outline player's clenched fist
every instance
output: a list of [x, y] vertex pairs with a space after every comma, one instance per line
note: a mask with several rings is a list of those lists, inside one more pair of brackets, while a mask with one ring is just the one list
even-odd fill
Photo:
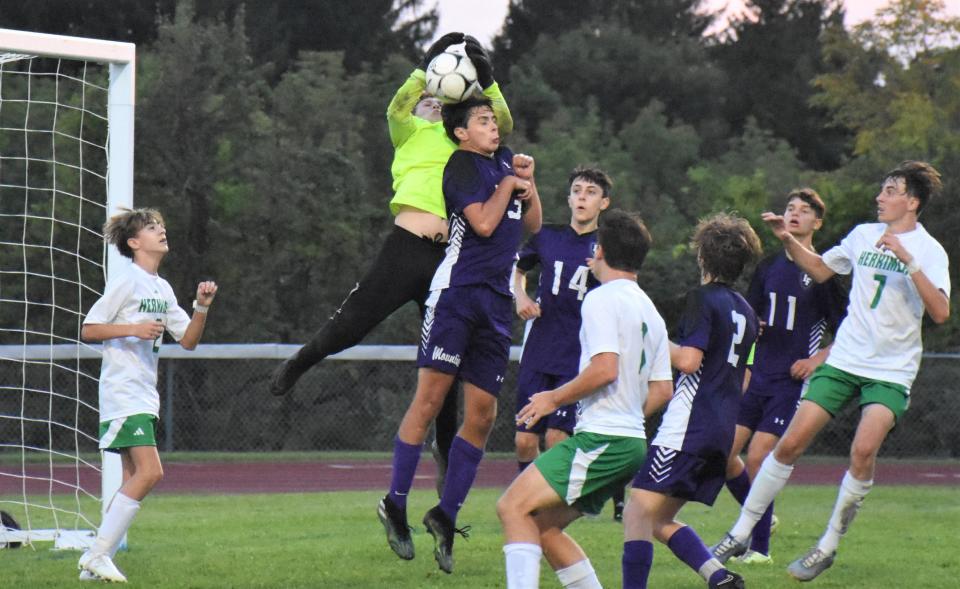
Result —
[[535, 165], [534, 158], [525, 154], [514, 154], [512, 163], [515, 175], [520, 178], [528, 180], [533, 178]]
[[211, 281], [205, 281], [198, 284], [196, 295], [196, 300], [199, 305], [208, 306], [212, 303], [216, 294], [218, 288], [215, 282]]

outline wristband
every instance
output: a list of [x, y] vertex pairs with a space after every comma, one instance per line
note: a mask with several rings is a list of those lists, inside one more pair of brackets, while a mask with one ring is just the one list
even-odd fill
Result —
[[199, 304], [195, 299], [193, 302], [193, 308], [195, 313], [206, 314], [209, 309], [209, 305], [203, 305]]
[[915, 257], [906, 265], [906, 271], [908, 275], [912, 275], [917, 272], [921, 270], [921, 268]]

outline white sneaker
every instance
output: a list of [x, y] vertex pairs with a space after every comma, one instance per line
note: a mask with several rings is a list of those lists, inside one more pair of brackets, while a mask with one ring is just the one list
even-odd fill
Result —
[[87, 570], [81, 570], [79, 576], [79, 581], [99, 581], [100, 579], [99, 577]]
[[108, 555], [104, 554], [94, 554], [89, 551], [82, 555], [78, 563], [78, 567], [82, 570], [87, 571], [105, 581], [124, 583], [128, 581], [122, 573], [114, 564]]

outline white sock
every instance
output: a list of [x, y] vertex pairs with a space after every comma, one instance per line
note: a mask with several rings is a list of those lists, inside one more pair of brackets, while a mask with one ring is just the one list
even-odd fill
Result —
[[849, 526], [856, 515], [865, 497], [872, 487], [873, 481], [861, 481], [856, 479], [847, 471], [842, 480], [834, 509], [825, 532], [818, 544], [819, 549], [826, 554], [833, 554], [837, 549], [841, 538], [846, 532]]
[[530, 543], [511, 543], [504, 546], [505, 561], [508, 589], [537, 589], [539, 585], [540, 562], [542, 555], [542, 550], [539, 545]]
[[787, 483], [794, 467], [790, 465], [779, 463], [771, 452], [765, 459], [753, 482], [749, 493], [742, 507], [739, 518], [729, 533], [740, 542], [746, 542], [752, 533], [753, 529], [767, 508]]
[[557, 576], [562, 585], [566, 589], [603, 589], [592, 566], [588, 558], [567, 567], [556, 571]]
[[130, 498], [121, 493], [117, 492], [103, 517], [96, 539], [90, 550], [94, 553], [101, 554], [113, 555], [130, 526], [140, 507], [140, 502]]

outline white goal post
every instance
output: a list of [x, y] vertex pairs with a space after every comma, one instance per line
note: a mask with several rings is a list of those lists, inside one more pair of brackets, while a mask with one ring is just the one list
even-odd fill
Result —
[[[101, 226], [106, 218], [120, 207], [130, 207], [133, 203], [133, 174], [135, 79], [135, 44], [128, 43], [0, 29], [0, 52], [3, 62], [41, 58], [105, 65], [109, 70], [106, 113], [107, 125], [105, 185], [107, 194], [95, 196], [102, 202], [105, 197], [104, 216], [97, 223]], [[57, 548], [81, 548], [91, 540], [92, 532], [83, 533], [77, 530], [26, 530], [20, 533], [6, 532], [8, 541], [55, 540]], [[119, 488], [122, 477], [119, 456], [111, 453], [102, 453], [101, 492], [101, 509], [105, 509], [108, 501]], [[106, 248], [105, 275], [112, 275], [128, 263], [113, 246]], [[27, 326], [23, 326], [23, 347], [27, 348]], [[5, 185], [4, 167], [0, 166], [0, 185]], [[47, 132], [54, 136], [58, 132], [55, 118], [53, 128]], [[4, 541], [4, 528], [0, 525], [0, 544]], [[50, 346], [54, 345], [55, 337], [50, 333]], [[30, 160], [30, 154], [25, 154], [23, 158], [25, 162]], [[50, 165], [55, 168], [61, 164], [54, 162]], [[24, 135], [29, 130], [25, 122]], [[102, 253], [99, 264], [104, 262]], [[53, 190], [56, 199], [56, 186]]]

